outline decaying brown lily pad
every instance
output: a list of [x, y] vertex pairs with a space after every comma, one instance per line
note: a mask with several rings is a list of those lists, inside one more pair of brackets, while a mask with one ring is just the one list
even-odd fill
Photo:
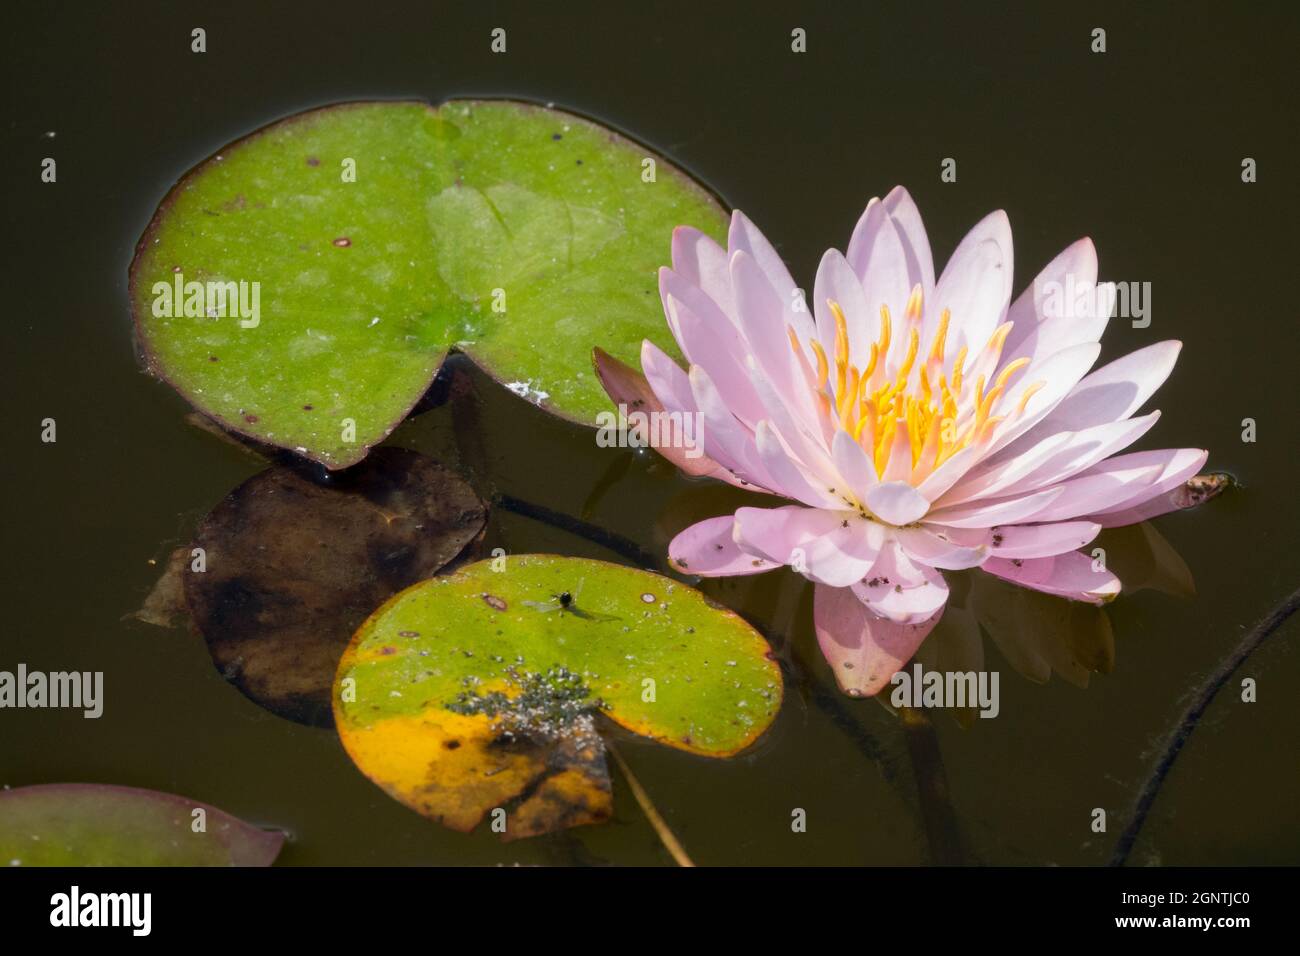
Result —
[[305, 724], [332, 726], [329, 691], [340, 656], [356, 628], [391, 595], [472, 555], [486, 525], [486, 506], [456, 473], [414, 452], [388, 447], [375, 450], [363, 464], [318, 483], [290, 468], [274, 467], [250, 479], [229, 495], [201, 522], [194, 545], [203, 549], [206, 570], [185, 572], [185, 593], [194, 622], [207, 641], [215, 666], [247, 696], [276, 714]]

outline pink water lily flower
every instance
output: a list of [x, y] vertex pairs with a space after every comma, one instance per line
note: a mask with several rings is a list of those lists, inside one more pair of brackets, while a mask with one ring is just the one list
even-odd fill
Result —
[[650, 341], [642, 343], [642, 377], [599, 352], [596, 365], [611, 396], [650, 412], [700, 416], [704, 456], [665, 441], [657, 449], [684, 470], [789, 500], [771, 507], [747, 507], [685, 528], [669, 545], [670, 561], [683, 572], [704, 576], [747, 575], [788, 565], [814, 582], [817, 638], [843, 692], [873, 695], [907, 662], [941, 616], [949, 591], [941, 571], [973, 568], [1046, 593], [1099, 604], [1116, 596], [1121, 582], [1082, 549], [1105, 527], [1135, 522], [1190, 503], [1182, 488], [1208, 458], [1204, 449], [1174, 449], [1118, 454], [1152, 428], [1160, 412], [1133, 417], [1170, 373], [1182, 344], [1160, 341], [1091, 372], [1114, 299], [1114, 285], [1098, 283], [1095, 246], [1083, 238], [1060, 253], [1013, 303], [1011, 226], [1002, 210], [988, 215], [965, 236], [937, 280], [921, 216], [902, 187], [868, 204], [844, 252], [829, 249], [817, 270], [811, 308], [773, 247], [741, 212], [733, 214], [726, 250], [696, 229], [681, 227], [673, 234], [672, 267], [660, 271], [660, 292], [669, 327], [690, 367], [685, 371]]

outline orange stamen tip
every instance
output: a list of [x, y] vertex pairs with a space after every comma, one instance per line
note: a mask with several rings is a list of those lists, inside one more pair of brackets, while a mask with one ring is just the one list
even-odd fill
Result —
[[1023, 413], [1030, 399], [1048, 383], [1041, 380], [1029, 385], [1022, 394], [1016, 410], [1017, 415]]
[[811, 343], [817, 363], [817, 388], [822, 388], [826, 385], [829, 373], [829, 366], [825, 352], [820, 342], [814, 339]]
[[881, 326], [878, 340], [879, 344], [879, 351], [882, 355], [887, 355], [891, 338], [891, 321], [890, 312], [887, 305], [882, 304], [880, 308]]
[[941, 313], [940, 322], [939, 327], [935, 335], [934, 342], [931, 353], [932, 357], [942, 360], [944, 354], [946, 343], [946, 336], [948, 332], [951, 317], [951, 313], [949, 309], [945, 308]]
[[1029, 364], [1030, 360], [1028, 357], [1021, 357], [1008, 364], [996, 380], [996, 387], [1000, 388], [1004, 386], [1014, 374]]
[[906, 306], [905, 315], [910, 320], [919, 320], [922, 314], [923, 308], [923, 293], [921, 285], [918, 282], [912, 289]]

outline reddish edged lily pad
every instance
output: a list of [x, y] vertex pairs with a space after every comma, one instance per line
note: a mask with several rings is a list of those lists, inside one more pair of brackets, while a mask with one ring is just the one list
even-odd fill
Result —
[[460, 349], [511, 390], [553, 414], [590, 425], [608, 402], [588, 363], [594, 340], [631, 361], [648, 337], [675, 354], [657, 296], [657, 269], [669, 261], [672, 228], [687, 223], [720, 238], [726, 231], [726, 213], [711, 195], [665, 159], [604, 126], [562, 111], [517, 102], [465, 100], [433, 106], [417, 102], [370, 102], [333, 105], [286, 118], [229, 145], [190, 172], [168, 193], [139, 243], [130, 272], [130, 297], [140, 351], [147, 368], [228, 430], [294, 451], [336, 470], [358, 461], [405, 417], [428, 388], [450, 348]]
[[47, 784], [0, 791], [0, 865], [21, 866], [270, 866], [286, 841], [284, 833], [252, 826], [212, 806], [175, 795], [149, 790], [101, 784]]

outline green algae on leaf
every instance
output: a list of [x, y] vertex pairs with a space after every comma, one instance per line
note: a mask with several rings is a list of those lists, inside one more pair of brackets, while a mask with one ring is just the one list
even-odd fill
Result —
[[359, 629], [340, 664], [334, 690], [335, 719], [346, 750], [362, 771], [398, 801], [455, 830], [472, 830], [489, 811], [505, 809], [507, 839], [605, 820], [611, 811], [609, 778], [595, 718], [600, 714], [635, 733], [701, 756], [728, 757], [751, 745], [772, 722], [782, 699], [781, 675], [762, 637], [734, 613], [712, 605], [700, 592], [660, 575], [599, 561], [546, 555], [523, 555], [477, 562], [451, 575], [422, 582], [393, 597]]
[[0, 865], [19, 866], [269, 866], [277, 858], [285, 839], [284, 833], [255, 827], [209, 805], [170, 794], [143, 789], [97, 784], [48, 784], [0, 791]]
[[406, 416], [434, 378], [449, 349], [461, 349], [506, 387], [554, 414], [590, 425], [609, 403], [588, 363], [596, 339], [626, 360], [635, 360], [645, 337], [674, 353], [657, 298], [657, 269], [668, 262], [672, 229], [688, 223], [720, 238], [725, 232], [725, 212], [705, 190], [649, 150], [598, 124], [562, 111], [509, 101], [451, 101], [435, 107], [415, 102], [344, 103], [289, 117], [231, 144], [186, 175], [164, 199], [136, 249], [129, 291], [140, 351], [148, 368], [224, 427], [340, 469], [359, 460]]
[[358, 466], [322, 482], [309, 480], [290, 468], [276, 467], [257, 474], [226, 497], [201, 523], [194, 542], [206, 555], [203, 572], [183, 572], [187, 605], [219, 671], [251, 699], [277, 715], [309, 725], [332, 726], [329, 694], [338, 660], [353, 633], [376, 606], [400, 590], [472, 554], [486, 523], [487, 507], [458, 474], [415, 451], [383, 446]]

